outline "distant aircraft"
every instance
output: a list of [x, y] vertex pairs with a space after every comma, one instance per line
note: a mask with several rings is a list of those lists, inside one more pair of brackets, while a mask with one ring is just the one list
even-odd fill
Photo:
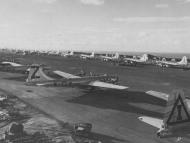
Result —
[[22, 65], [17, 63], [4, 61], [5, 62], [1, 62], [1, 65], [10, 65], [14, 67], [20, 67], [24, 65]]
[[162, 61], [157, 61], [157, 65], [161, 66], [162, 67], [178, 68], [185, 69], [190, 69], [190, 67], [188, 67], [188, 63], [187, 58], [186, 56], [182, 57], [181, 61], [178, 62], [166, 61], [164, 57]]
[[184, 137], [190, 134], [190, 100], [185, 98], [184, 95], [185, 94], [181, 91], [176, 91], [172, 93], [174, 94], [164, 98], [167, 100], [167, 105], [165, 111], [164, 118], [162, 119], [155, 118], [151, 117], [143, 116], [138, 118], [139, 120], [151, 125], [159, 129], [157, 132], [157, 136], [161, 138], [177, 137], [177, 141], [179, 141]]
[[43, 68], [40, 66], [31, 66], [28, 77], [26, 81], [28, 84], [29, 85], [47, 86], [64, 86], [81, 85], [86, 85], [94, 87], [110, 88], [115, 89], [126, 89], [129, 87], [117, 85], [109, 83], [103, 82], [100, 80], [108, 80], [111, 78], [113, 78], [113, 76], [102, 75], [98, 76], [85, 76], [83, 77], [77, 76], [67, 73], [60, 71], [54, 71], [54, 73], [62, 77], [63, 78], [55, 79], [48, 76], [43, 72]]
[[0, 104], [6, 100], [7, 100], [7, 96], [3, 95], [0, 95]]
[[0, 65], [0, 70], [6, 71], [10, 71], [19, 72], [25, 73], [29, 66], [25, 65], [22, 65], [17, 63], [5, 61], [3, 62], [1, 62]]
[[95, 53], [93, 52], [92, 51], [91, 55], [82, 54], [81, 53], [80, 58], [85, 59], [94, 59], [95, 57]]
[[70, 57], [74, 55], [74, 53], [75, 52], [71, 51], [67, 53], [65, 53], [61, 56], [67, 57]]
[[8, 120], [10, 118], [9, 114], [5, 113], [7, 112], [0, 111], [0, 120], [1, 122], [4, 121]]
[[124, 58], [124, 62], [131, 64], [137, 65], [135, 64], [139, 63], [146, 63], [148, 60], [148, 56], [149, 55], [145, 54], [139, 59], [133, 58]]
[[24, 74], [29, 72], [31, 66], [42, 66], [44, 70], [49, 70], [50, 68], [51, 67], [46, 67], [48, 66], [41, 64], [43, 65], [34, 64], [28, 65], [24, 65], [12, 62], [4, 61], [5, 62], [1, 62], [0, 65], [0, 70], [8, 72], [13, 72], [24, 73]]
[[120, 59], [119, 58], [119, 53], [115, 53], [115, 56], [109, 57], [111, 56], [101, 56], [99, 57], [105, 61], [112, 61]]

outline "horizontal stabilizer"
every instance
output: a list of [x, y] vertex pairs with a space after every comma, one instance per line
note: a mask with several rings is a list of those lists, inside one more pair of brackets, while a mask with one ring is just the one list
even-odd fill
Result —
[[168, 101], [168, 99], [169, 95], [164, 93], [159, 92], [150, 90], [151, 91], [147, 91], [146, 93], [152, 96], [162, 99], [166, 101]]
[[81, 77], [70, 74], [65, 72], [59, 71], [53, 71], [54, 73], [64, 78], [70, 79], [73, 78], [81, 78]]
[[160, 129], [161, 127], [162, 129], [163, 121], [163, 120], [156, 118], [149, 117], [145, 116], [141, 116], [143, 117], [138, 117], [139, 120], [148, 124], [155, 127]]
[[94, 82], [90, 82], [89, 85], [98, 87], [109, 88], [114, 89], [118, 89], [123, 90], [121, 89], [126, 89], [129, 87], [117, 85], [109, 83], [98, 81], [92, 81]]

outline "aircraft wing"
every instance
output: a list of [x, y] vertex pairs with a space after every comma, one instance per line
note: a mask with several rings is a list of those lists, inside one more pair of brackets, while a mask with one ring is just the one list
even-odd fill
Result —
[[140, 60], [136, 59], [129, 58], [125, 58], [125, 60], [135, 62], [142, 62]]
[[111, 59], [113, 58], [111, 57], [105, 56], [101, 58], [106, 59], [112, 60]]
[[105, 88], [118, 89], [123, 90], [121, 89], [126, 89], [129, 87], [117, 85], [109, 83], [98, 81], [94, 81], [89, 83], [90, 86], [101, 87]]
[[82, 54], [81, 56], [80, 54], [80, 57], [89, 58], [90, 56], [91, 55], [86, 55]]
[[56, 70], [58, 71], [53, 71], [54, 73], [64, 78], [70, 79], [75, 78], [82, 78], [80, 76], [76, 76], [65, 72], [60, 71]]
[[162, 129], [163, 121], [163, 120], [156, 118], [149, 117], [145, 116], [140, 116], [142, 117], [138, 117], [139, 120], [148, 124], [155, 127], [160, 129], [161, 127]]
[[[88, 85], [92, 86], [105, 88], [118, 89], [123, 90], [121, 89], [126, 89], [129, 87], [117, 85], [109, 83], [98, 81], [97, 79], [89, 82], [87, 80], [88, 84]], [[76, 80], [72, 82], [76, 82], [79, 83], [81, 79], [81, 83], [88, 79], [89, 78], [90, 81], [92, 79], [90, 78], [94, 79], [96, 77], [81, 78], [80, 76], [76, 76], [65, 72], [59, 71], [53, 71], [54, 73], [62, 77], [67, 79], [71, 79]], [[41, 86], [44, 85], [49, 84], [49, 82], [56, 82], [55, 80], [51, 80], [48, 82], [43, 82], [36, 84], [40, 86], [41, 84]], [[80, 80], [77, 80], [78, 79]]]
[[24, 65], [22, 65], [17, 63], [9, 62], [4, 61], [4, 62], [1, 63], [4, 64], [8, 64], [14, 67], [20, 67]]
[[177, 66], [178, 64], [176, 62], [164, 61], [160, 61], [160, 63], [173, 66]]
[[167, 101], [169, 97], [169, 95], [164, 93], [159, 92], [150, 90], [150, 91], [145, 92], [150, 95], [164, 100]]

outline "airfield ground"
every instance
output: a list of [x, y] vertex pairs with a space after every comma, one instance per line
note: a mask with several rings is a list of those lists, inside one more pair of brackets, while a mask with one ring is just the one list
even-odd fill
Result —
[[[190, 93], [189, 84], [190, 86], [190, 71], [185, 71], [177, 69], [164, 69], [153, 66], [137, 67], [132, 67], [116, 66], [112, 64], [96, 60], [81, 60], [77, 58], [67, 58], [51, 56], [24, 56], [19, 58], [21, 64], [39, 63], [44, 64], [52, 67], [53, 70], [60, 70], [74, 74], [79, 73], [81, 69], [85, 70], [86, 72], [105, 73], [119, 76], [121, 86], [122, 84], [130, 87], [129, 89], [121, 91], [113, 90], [106, 90], [96, 89], [92, 91], [81, 87], [44, 87], [26, 86], [24, 82], [23, 82], [26, 77], [20, 74], [3, 72], [0, 72], [0, 88], [16, 96], [36, 109], [50, 117], [55, 119], [60, 122], [67, 123], [71, 123], [85, 122], [92, 123], [93, 127], [92, 131], [95, 138], [104, 142], [109, 143], [172, 143], [176, 141], [176, 138], [166, 139], [158, 139], [155, 134], [157, 129], [141, 122], [136, 118], [142, 115], [146, 115], [156, 117], [162, 117], [164, 109], [166, 103], [160, 99], [155, 98], [146, 94], [145, 91], [152, 90], [169, 93], [174, 89], [182, 89], [188, 97]], [[189, 142], [190, 139], [184, 138], [181, 142]]]

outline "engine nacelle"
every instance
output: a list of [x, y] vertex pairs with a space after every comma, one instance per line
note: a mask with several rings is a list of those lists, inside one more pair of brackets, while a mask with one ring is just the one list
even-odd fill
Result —
[[157, 137], [161, 138], [165, 138], [169, 136], [172, 136], [172, 132], [171, 132], [167, 129], [162, 129], [164, 130], [159, 130], [157, 133]]

